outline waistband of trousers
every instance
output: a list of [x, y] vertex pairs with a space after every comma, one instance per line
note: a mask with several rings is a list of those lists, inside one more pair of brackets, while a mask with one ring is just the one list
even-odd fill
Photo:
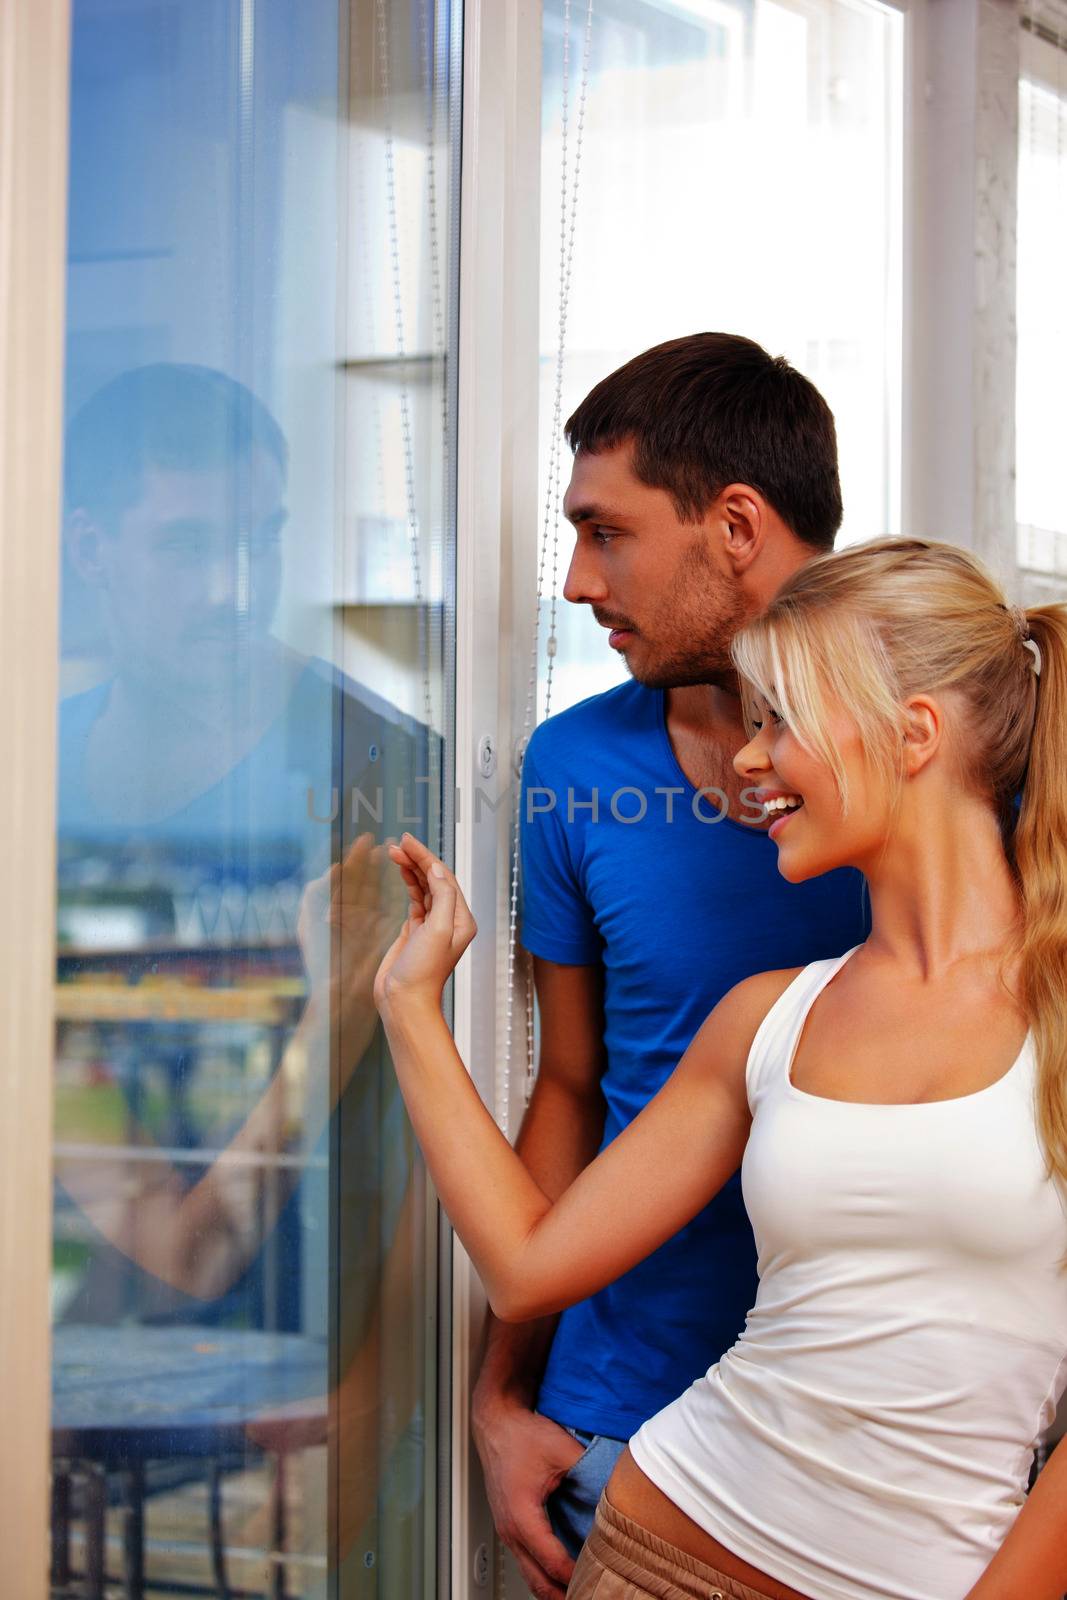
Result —
[[668, 1595], [679, 1590], [697, 1600], [709, 1600], [718, 1593], [725, 1600], [769, 1600], [768, 1595], [712, 1567], [656, 1535], [616, 1510], [603, 1493], [596, 1509], [594, 1525], [588, 1539], [590, 1550], [601, 1564], [626, 1579], [632, 1579], [653, 1594]]

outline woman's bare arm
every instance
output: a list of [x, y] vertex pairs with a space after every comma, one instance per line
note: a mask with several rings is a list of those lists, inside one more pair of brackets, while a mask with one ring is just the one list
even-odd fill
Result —
[[667, 1084], [626, 1130], [552, 1204], [501, 1134], [467, 1074], [440, 1010], [442, 983], [474, 935], [475, 926], [454, 878], [431, 854], [406, 835], [403, 850], [413, 909], [407, 926], [380, 969], [376, 990], [404, 1099], [439, 1195], [484, 1282], [494, 1312], [504, 1321], [523, 1321], [576, 1303], [620, 1276], [673, 1235], [710, 1200], [739, 1165], [750, 1126], [744, 1069], [755, 1030], [792, 973], [764, 974], [735, 987], [708, 1018]]

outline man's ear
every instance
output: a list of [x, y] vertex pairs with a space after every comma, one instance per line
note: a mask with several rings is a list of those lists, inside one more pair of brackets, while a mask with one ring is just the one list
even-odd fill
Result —
[[937, 700], [925, 695], [911, 696], [904, 706], [904, 772], [907, 777], [914, 777], [925, 768], [941, 745], [944, 734], [944, 715], [942, 707]]
[[76, 572], [89, 587], [100, 590], [107, 587], [107, 571], [103, 560], [102, 541], [104, 537], [97, 521], [85, 508], [76, 508], [67, 516], [64, 526], [64, 537], [71, 562]]
[[766, 532], [767, 508], [761, 496], [751, 486], [743, 484], [729, 484], [718, 496], [715, 505], [715, 514], [723, 535], [723, 550], [736, 575], [746, 572], [761, 550]]

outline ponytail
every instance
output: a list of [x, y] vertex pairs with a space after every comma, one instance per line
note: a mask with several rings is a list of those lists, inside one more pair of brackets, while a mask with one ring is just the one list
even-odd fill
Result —
[[1021, 806], [1012, 841], [1012, 853], [1020, 887], [1024, 912], [1020, 954], [1022, 997], [1034, 1038], [1037, 1065], [1036, 1113], [1051, 1175], [1067, 1185], [1067, 607], [1048, 604], [1025, 613], [1029, 634], [1040, 650], [1040, 674], [1036, 687], [1036, 709]]

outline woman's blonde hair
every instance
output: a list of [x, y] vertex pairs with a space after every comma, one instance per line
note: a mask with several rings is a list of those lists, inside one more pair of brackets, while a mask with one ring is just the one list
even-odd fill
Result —
[[789, 579], [766, 612], [747, 625], [733, 641], [733, 658], [742, 677], [781, 713], [801, 743], [832, 769], [846, 810], [849, 798], [845, 771], [828, 733], [832, 707], [839, 704], [855, 722], [871, 762], [899, 798], [903, 790], [904, 702], [918, 692], [950, 691], [962, 714], [954, 747], [962, 782], [993, 806], [1020, 894], [1022, 915], [1018, 946], [1021, 998], [1033, 1033], [1038, 1067], [1037, 1113], [1050, 1173], [1067, 1182], [1067, 607], [1049, 604], [1024, 612], [1008, 605], [1002, 592], [977, 560], [957, 547], [929, 541], [889, 538], [811, 559]]

